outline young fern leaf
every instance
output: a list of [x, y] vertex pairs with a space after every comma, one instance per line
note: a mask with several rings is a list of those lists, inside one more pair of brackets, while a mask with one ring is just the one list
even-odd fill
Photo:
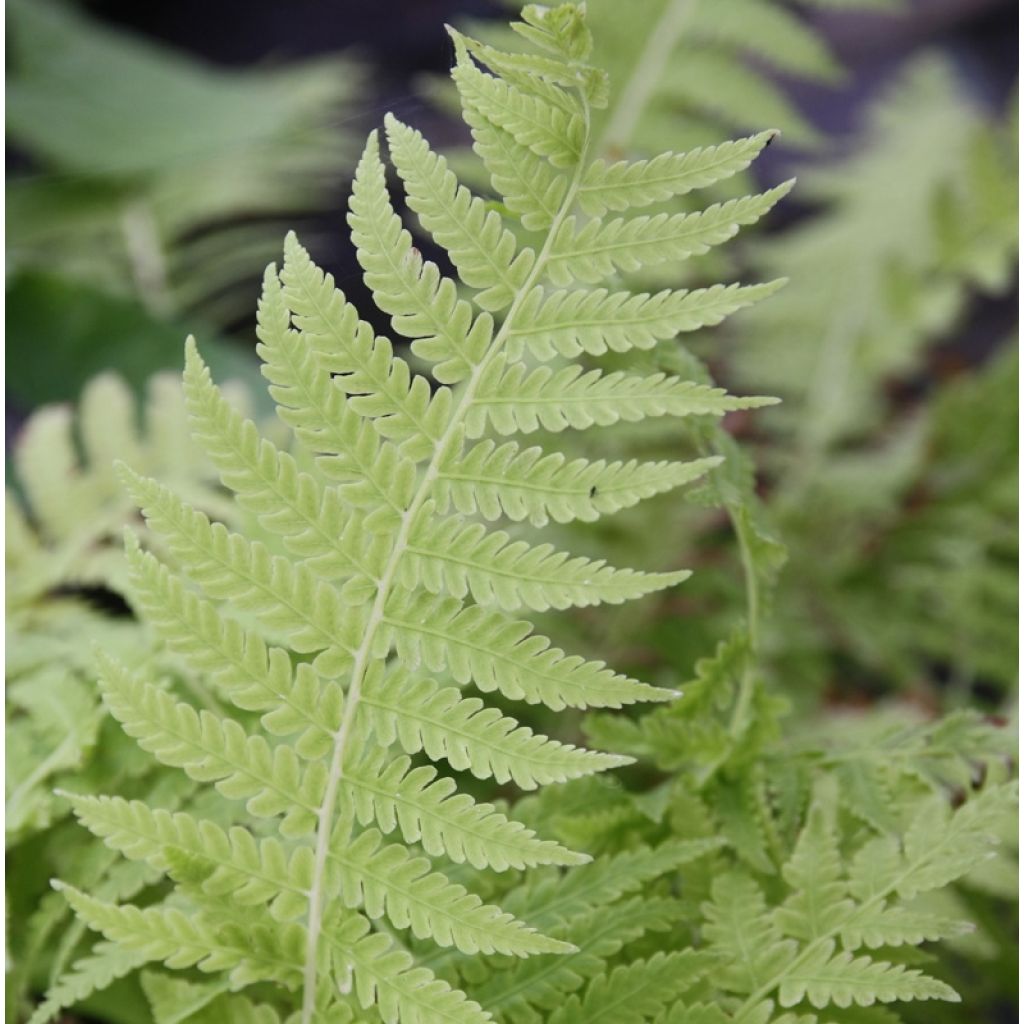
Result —
[[[78, 818], [112, 847], [168, 875], [177, 887], [163, 904], [119, 907], [66, 887], [67, 899], [89, 926], [157, 963], [226, 973], [233, 988], [273, 980], [291, 991], [301, 1024], [370, 1011], [389, 1024], [477, 1024], [491, 1013], [412, 960], [401, 933], [462, 952], [533, 958], [473, 993], [493, 1007], [547, 1005], [595, 974], [632, 937], [671, 925], [677, 910], [671, 901], [626, 900], [604, 919], [586, 898], [588, 886], [612, 899], [717, 847], [704, 840], [624, 855], [631, 877], [616, 879], [601, 865], [539, 915], [521, 895], [522, 919], [486, 902], [418, 853], [497, 871], [547, 865], [550, 872], [590, 860], [459, 791], [454, 780], [413, 755], [526, 789], [601, 772], [627, 760], [547, 739], [458, 688], [560, 708], [608, 707], [677, 696], [560, 649], [511, 612], [623, 602], [681, 582], [687, 572], [644, 573], [557, 551], [472, 520], [591, 521], [702, 477], [719, 459], [649, 463], [589, 461], [489, 437], [669, 416], [715, 416], [771, 401], [739, 398], [679, 377], [589, 373], [581, 366], [529, 369], [523, 357], [640, 348], [720, 318], [770, 292], [777, 285], [633, 295], [616, 272], [703, 252], [769, 211], [789, 185], [697, 213], [600, 220], [601, 213], [657, 203], [739, 171], [771, 134], [712, 150], [604, 170], [594, 162], [590, 111], [606, 94], [602, 73], [583, 63], [591, 49], [581, 7], [567, 3], [542, 18], [529, 8], [522, 28], [548, 55], [508, 55], [458, 39], [455, 79], [495, 180], [514, 182], [507, 208], [524, 214], [527, 238], [463, 185], [418, 132], [387, 116], [386, 144], [413, 213], [451, 259], [458, 281], [422, 259], [389, 199], [378, 133], [371, 134], [356, 174], [349, 217], [358, 257], [377, 305], [431, 368], [436, 390], [375, 333], [293, 237], [287, 237], [283, 269], [267, 268], [259, 311], [259, 355], [281, 418], [305, 451], [293, 455], [267, 440], [225, 400], [191, 341], [186, 350], [185, 395], [194, 435], [261, 534], [235, 533], [128, 467], [119, 472], [168, 561], [127, 542], [136, 605], [189, 670], [212, 682], [210, 706], [199, 711], [168, 688], [101, 655], [101, 689], [110, 712], [144, 748], [261, 822], [223, 825], [188, 809], [172, 813], [117, 798], [73, 797]], [[682, 959], [676, 956], [612, 977], [615, 991], [646, 987]], [[540, 988], [519, 999], [519, 978]]]

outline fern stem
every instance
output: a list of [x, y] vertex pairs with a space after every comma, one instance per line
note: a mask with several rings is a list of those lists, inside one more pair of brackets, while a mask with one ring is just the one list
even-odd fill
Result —
[[760, 585], [746, 532], [738, 521], [734, 510], [730, 508], [729, 513], [731, 525], [738, 542], [745, 581], [748, 649], [737, 698], [730, 721], [729, 733], [733, 740], [738, 740], [743, 732], [754, 690], [755, 677], [760, 641], [760, 622], [761, 606]]
[[638, 119], [649, 100], [676, 45], [694, 6], [694, 0], [668, 0], [663, 13], [653, 24], [645, 45], [639, 56], [634, 70], [606, 124], [596, 151], [601, 154], [613, 148], [624, 150], [629, 142]]
[[[582, 155], [566, 195], [552, 223], [531, 272], [517, 293], [501, 326], [481, 360], [472, 370], [443, 435], [437, 442], [418, 488], [402, 517], [388, 562], [378, 582], [376, 593], [362, 641], [355, 655], [351, 683], [346, 695], [342, 719], [334, 739], [328, 778], [318, 816], [312, 883], [310, 887], [307, 943], [303, 985], [302, 1024], [311, 1024], [315, 1011], [320, 937], [323, 923], [323, 884], [339, 787], [343, 777], [344, 760], [376, 634], [384, 619], [386, 605], [402, 556], [406, 553], [412, 526], [420, 509], [428, 498], [439, 473], [441, 455], [471, 409], [476, 391], [487, 367], [498, 354], [510, 335], [515, 318], [527, 297], [538, 282], [560, 227], [574, 205], [585, 165]], [[584, 98], [585, 132], [582, 153], [586, 152], [589, 135], [589, 109]]]

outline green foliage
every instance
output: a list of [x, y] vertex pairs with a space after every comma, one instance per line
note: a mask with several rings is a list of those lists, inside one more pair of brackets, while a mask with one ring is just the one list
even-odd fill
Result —
[[332, 58], [284, 68], [241, 72], [216, 69], [101, 25], [67, 6], [33, 0], [11, 4], [12, 77], [8, 84], [8, 129], [11, 140], [37, 163], [38, 172], [14, 177], [7, 185], [11, 266], [44, 268], [116, 293], [134, 295], [159, 315], [199, 308], [221, 323], [239, 312], [238, 295], [230, 289], [272, 250], [280, 222], [230, 223], [240, 215], [273, 217], [322, 206], [352, 146], [335, 125], [344, 106], [352, 102], [358, 86], [358, 71], [352, 60]]
[[[226, 401], [191, 342], [186, 353], [185, 399], [194, 435], [259, 531], [233, 532], [163, 486], [123, 466], [118, 472], [156, 539], [154, 555], [129, 535], [127, 558], [133, 598], [188, 670], [212, 687], [206, 708], [108, 653], [100, 656], [100, 687], [106, 707], [142, 748], [216, 794], [250, 823], [226, 831], [188, 811], [166, 812], [118, 799], [71, 798], [80, 820], [114, 848], [172, 880], [172, 894], [142, 905], [107, 900], [62, 883], [61, 890], [82, 921], [109, 941], [169, 967], [225, 973], [232, 989], [264, 982], [283, 984], [304, 1022], [371, 1008], [385, 1021], [485, 1020], [480, 1000], [514, 1007], [549, 998], [549, 971], [577, 977], [576, 951], [590, 972], [632, 936], [669, 924], [668, 904], [627, 899], [597, 932], [572, 918], [563, 939], [484, 901], [407, 848], [417, 843], [427, 855], [498, 872], [540, 865], [568, 866], [588, 859], [456, 788], [435, 766], [388, 750], [400, 733], [405, 747], [499, 779], [524, 772], [526, 785], [589, 775], [622, 761], [546, 739], [479, 703], [439, 689], [430, 674], [547, 708], [610, 707], [674, 695], [557, 648], [507, 611], [616, 602], [680, 582], [685, 574], [642, 574], [536, 547], [463, 519], [591, 520], [700, 477], [722, 460], [595, 462], [490, 439], [487, 432], [529, 433], [544, 419], [577, 428], [651, 415], [710, 416], [758, 404], [675, 376], [529, 371], [512, 332], [531, 326], [546, 280], [557, 286], [599, 283], [616, 270], [704, 253], [768, 211], [789, 186], [694, 213], [602, 221], [572, 212], [583, 181], [606, 178], [589, 147], [590, 100], [601, 100], [601, 73], [581, 63], [591, 46], [579, 10], [568, 4], [554, 13], [524, 11], [529, 38], [556, 54], [541, 61], [477, 57], [496, 74], [485, 73], [458, 38], [455, 78], [477, 133], [504, 132], [517, 164], [563, 180], [552, 224], [522, 245], [485, 203], [465, 189], [417, 131], [387, 117], [389, 153], [420, 223], [447, 252], [472, 300], [415, 250], [388, 198], [377, 132], [371, 135], [356, 174], [349, 221], [375, 301], [434, 371], [433, 392], [370, 329], [291, 236], [281, 272], [268, 268], [259, 313], [260, 350], [272, 395], [303, 450], [293, 456], [272, 443]], [[402, 948], [404, 933], [468, 955], [501, 955], [541, 966], [509, 969], [515, 996], [462, 991], [431, 973]], [[624, 209], [659, 198], [609, 178], [602, 207]], [[695, 321], [692, 308], [676, 306], [676, 327]], [[539, 996], [518, 994], [536, 973]], [[726, 159], [722, 175], [750, 160], [743, 160]], [[710, 180], [703, 169], [685, 187]]]
[[[177, 781], [164, 782], [160, 772], [128, 743], [104, 710], [96, 686], [92, 643], [156, 674], [176, 671], [126, 605], [127, 573], [119, 535], [124, 525], [138, 522], [136, 510], [112, 471], [112, 458], [127, 455], [140, 467], [164, 477], [211, 514], [233, 523], [237, 513], [216, 482], [214, 469], [190, 440], [180, 383], [170, 376], [152, 378], [140, 425], [134, 398], [119, 377], [109, 374], [96, 378], [84, 392], [76, 415], [66, 405], [40, 408], [24, 425], [13, 442], [13, 484], [6, 492], [7, 748], [6, 841], [12, 866], [11, 881], [18, 916], [32, 917], [12, 942], [11, 957], [16, 967], [8, 986], [9, 1009], [18, 1005], [32, 976], [48, 958], [47, 942], [62, 925], [66, 928], [54, 963], [59, 967], [80, 937], [81, 929], [67, 926], [61, 903], [42, 898], [48, 874], [68, 872], [81, 883], [129, 896], [142, 882], [137, 872], [128, 872], [72, 823], [68, 803], [54, 791], [63, 785], [78, 791], [114, 790], [177, 799], [185, 792]], [[106, 950], [52, 995], [64, 1006], [90, 991], [86, 979], [98, 970], [108, 981], [138, 966], [127, 962], [122, 951]]]
[[[895, 701], [855, 710], [816, 701], [852, 655], [896, 688], [927, 658], [955, 668], [952, 703], [970, 706], [975, 672], [1002, 683], [1012, 674], [1011, 385], [1017, 362], [1006, 355], [931, 398], [892, 446], [872, 451], [882, 411], [839, 401], [843, 429], [810, 435], [818, 386], [782, 368], [797, 345], [780, 340], [784, 320], [808, 347], [845, 314], [803, 282], [862, 249], [880, 262], [862, 292], [872, 324], [843, 343], [894, 357], [858, 362], [850, 393], [873, 394], [881, 377], [908, 369], [981, 284], [998, 288], [1009, 250], [1000, 135], [964, 113], [957, 169], [900, 165], [942, 117], [914, 118], [937, 96], [936, 79], [853, 160], [858, 182], [818, 171], [826, 212], [757, 245], [757, 263], [798, 282], [767, 307], [764, 359], [737, 347], [713, 362], [757, 390], [773, 380], [796, 410], [765, 413], [763, 478], [746, 449], [750, 412], [775, 400], [730, 395], [678, 340], [771, 295], [785, 282], [718, 285], [718, 246], [770, 210], [790, 186], [743, 198], [745, 170], [775, 135], [728, 105], [751, 90], [799, 136], [797, 116], [736, 60], [756, 36], [776, 67], [813, 78], [836, 73], [816, 38], [776, 3], [637, 5], [588, 4], [525, 8], [513, 32], [480, 41], [455, 31], [455, 86], [480, 164], [468, 176], [392, 115], [368, 140], [355, 176], [348, 219], [366, 283], [411, 359], [372, 329], [292, 234], [265, 276], [258, 317], [259, 355], [287, 442], [230, 403], [190, 341], [183, 402], [166, 437], [137, 437], [121, 391], [102, 381], [84, 405], [81, 460], [62, 427], [31, 427], [18, 463], [30, 516], [12, 519], [15, 593], [37, 611], [84, 582], [126, 595], [147, 629], [125, 618], [123, 643], [94, 609], [67, 625], [68, 667], [48, 647], [10, 692], [18, 772], [32, 798], [15, 817], [19, 936], [11, 1020], [25, 1016], [26, 994], [49, 988], [31, 1024], [75, 1004], [103, 1018], [160, 1024], [495, 1021], [511, 1024], [890, 1024], [941, 1009], [950, 1021], [982, 1019], [987, 998], [970, 975], [1008, 948], [1016, 804], [1012, 739], [1000, 724], [966, 708], [941, 718]], [[390, 197], [382, 141], [414, 219], [454, 270], [424, 259]], [[779, 442], [817, 445], [793, 486]], [[88, 536], [65, 500], [69, 484], [100, 525]], [[682, 134], [664, 120], [667, 97], [692, 116]], [[719, 144], [718, 120], [757, 134]], [[695, 139], [689, 153], [661, 153], [665, 139]], [[892, 199], [901, 181], [915, 182], [914, 205]], [[689, 93], [679, 65], [707, 78]], [[185, 419], [203, 457], [179, 442]], [[902, 245], [900, 215], [923, 250]], [[939, 267], [956, 298], [929, 284]], [[62, 878], [40, 899], [44, 871]], [[842, 550], [846, 529], [866, 543]], [[125, 553], [112, 543], [127, 522]]]

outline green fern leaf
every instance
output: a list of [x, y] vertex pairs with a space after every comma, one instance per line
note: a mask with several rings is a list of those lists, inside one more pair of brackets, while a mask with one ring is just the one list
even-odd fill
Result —
[[693, 482], [721, 462], [715, 457], [687, 462], [610, 462], [579, 459], [568, 461], [560, 452], [546, 453], [540, 447], [522, 448], [513, 441], [498, 446], [489, 439], [479, 442], [463, 454], [453, 451], [439, 466], [437, 495], [439, 511], [448, 511], [449, 503], [466, 516], [478, 513], [490, 522], [504, 516], [515, 521], [527, 519], [535, 526], [544, 526], [550, 519], [562, 523], [576, 519], [588, 522], [631, 506], [648, 497]]
[[477, 778], [491, 778], [503, 783], [513, 779], [520, 788], [528, 790], [554, 782], [560, 782], [631, 762], [629, 758], [582, 749], [551, 740], [526, 728], [475, 698], [463, 698], [455, 687], [441, 687], [431, 679], [414, 677], [400, 670], [388, 672], [380, 670], [368, 677], [360, 711], [360, 722], [371, 728], [382, 746], [389, 746], [397, 739], [409, 755], [423, 750], [434, 760], [446, 759], [453, 768], [472, 772]]
[[960, 999], [949, 986], [916, 970], [864, 957], [855, 958], [848, 952], [834, 953], [834, 943], [824, 943], [813, 957], [806, 958], [798, 967], [788, 973], [779, 990], [779, 1002], [782, 1007], [794, 1006], [805, 998], [815, 1007], [822, 1008], [830, 1004], [844, 1007], [852, 1004], [869, 1005], [877, 1001], [884, 1002], [936, 999], [956, 1002]]
[[285, 834], [300, 835], [312, 829], [326, 779], [322, 763], [303, 766], [290, 746], [271, 747], [261, 735], [248, 736], [240, 724], [207, 711], [197, 712], [188, 704], [175, 701], [170, 695], [151, 684], [144, 683], [108, 656], [102, 656], [100, 686], [107, 707], [129, 735], [166, 764], [184, 768], [196, 781], [216, 781], [218, 790], [230, 799], [246, 799], [249, 812], [259, 817], [285, 816], [281, 828]]
[[655, 1017], [664, 1007], [696, 984], [715, 960], [709, 954], [687, 950], [670, 954], [659, 953], [647, 960], [638, 960], [626, 965], [618, 965], [608, 976], [599, 976], [590, 983], [584, 997], [573, 996], [550, 1017], [550, 1024], [587, 1024], [604, 1021], [616, 1024], [639, 1024]]
[[467, 418], [467, 436], [480, 437], [488, 426], [499, 434], [528, 433], [541, 429], [555, 433], [567, 428], [584, 429], [595, 425], [608, 426], [620, 421], [635, 422], [645, 418], [661, 416], [722, 415], [729, 411], [775, 404], [776, 400], [768, 398], [735, 398], [718, 389], [662, 374], [644, 377], [616, 372], [603, 374], [598, 369], [584, 373], [582, 366], [574, 365], [555, 371], [543, 366], [530, 371], [519, 362], [507, 367], [501, 360], [482, 379], [473, 408]]
[[161, 962], [176, 968], [195, 966], [206, 972], [227, 971], [233, 983], [238, 986], [270, 979], [293, 988], [300, 980], [303, 946], [302, 928], [297, 925], [245, 929], [239, 926], [217, 925], [196, 914], [187, 914], [173, 907], [155, 906], [140, 909], [131, 905], [117, 906], [97, 900], [69, 886], [60, 885], [60, 890], [78, 914], [94, 929], [112, 941], [135, 951], [144, 961]]
[[402, 583], [407, 587], [423, 586], [433, 594], [448, 593], [461, 599], [470, 593], [479, 605], [495, 605], [509, 612], [525, 607], [537, 610], [608, 603], [617, 604], [678, 583], [689, 577], [689, 572], [647, 574], [627, 569], [616, 569], [602, 562], [571, 556], [546, 544], [534, 547], [523, 541], [515, 541], [504, 531], [489, 531], [479, 523], [467, 522], [462, 516], [437, 517], [433, 507], [427, 504], [410, 532], [410, 557], [403, 572]]
[[580, 206], [588, 216], [602, 216], [608, 209], [620, 211], [666, 201], [732, 176], [745, 169], [776, 136], [777, 132], [767, 131], [749, 138], [679, 154], [664, 153], [652, 159], [634, 162], [620, 161], [611, 165], [598, 160], [588, 168], [579, 190]]
[[[737, 398], [679, 375], [584, 372], [582, 367], [528, 370], [522, 357], [648, 347], [766, 296], [776, 285], [640, 295], [604, 291], [546, 294], [545, 278], [571, 290], [617, 271], [705, 252], [766, 212], [788, 187], [688, 214], [577, 224], [574, 207], [602, 212], [662, 201], [733, 175], [747, 165], [770, 136], [631, 167], [600, 167], [589, 133], [590, 113], [608, 98], [603, 72], [583, 64], [591, 46], [580, 8], [566, 4], [549, 12], [528, 6], [520, 29], [548, 55], [508, 54], [457, 36], [456, 80], [493, 179], [511, 183], [507, 204], [474, 197], [417, 131], [386, 117], [387, 150], [421, 225], [446, 252], [458, 277], [448, 278], [418, 254], [388, 196], [378, 136], [371, 134], [356, 175], [349, 220], [367, 283], [393, 327], [431, 367], [436, 390], [375, 333], [291, 235], [282, 267], [266, 270], [258, 316], [259, 352], [280, 417], [301, 447], [295, 454], [267, 439], [225, 398], [190, 341], [186, 352], [185, 401], [193, 433], [251, 521], [240, 531], [131, 469], [119, 474], [143, 512], [156, 555], [129, 538], [126, 552], [136, 603], [179, 659], [169, 677], [100, 657], [100, 691], [113, 716], [143, 749], [209, 787], [187, 810], [159, 810], [125, 799], [73, 798], [80, 818], [112, 847], [176, 884], [166, 903], [134, 907], [64, 890], [83, 923], [169, 967], [226, 972], [232, 987], [272, 980], [297, 993], [279, 1000], [305, 1024], [349, 1020], [362, 1007], [391, 1024], [472, 1024], [489, 1014], [415, 961], [392, 931], [451, 950], [442, 960], [459, 976], [462, 958], [488, 954], [504, 977], [490, 995], [513, 1015], [548, 1007], [600, 972], [628, 940], [671, 926], [680, 905], [660, 898], [604, 905], [718, 847], [715, 842], [671, 843], [611, 860], [575, 884], [556, 870], [589, 860], [469, 795], [419, 754], [487, 779], [530, 787], [584, 777], [626, 761], [543, 737], [456, 686], [550, 707], [611, 707], [678, 696], [562, 650], [506, 612], [625, 602], [682, 581], [685, 571], [647, 574], [562, 552], [468, 520], [592, 521], [696, 479], [721, 462], [716, 456], [688, 462], [587, 461], [483, 436], [639, 421], [659, 415], [716, 416], [769, 401]], [[529, 882], [508, 894], [528, 915], [485, 902], [468, 870], [449, 878], [429, 857], [482, 870], [541, 868], [560, 891], [537, 911]], [[544, 236], [524, 243], [503, 217], [513, 209]], [[614, 976], [615, 985], [651, 986], [640, 968]], [[201, 710], [177, 694], [208, 679]], [[682, 958], [653, 959], [645, 967], [659, 977]], [[202, 1012], [237, 1013], [220, 994]], [[263, 1013], [237, 1002], [241, 1021]], [[552, 937], [533, 929], [550, 919]], [[581, 342], [566, 340], [576, 320]]]
[[577, 230], [575, 218], [569, 217], [555, 236], [546, 270], [554, 285], [564, 287], [576, 280], [594, 284], [619, 271], [636, 271], [649, 264], [683, 259], [708, 252], [710, 248], [732, 238], [741, 226], [755, 223], [791, 190], [793, 182], [789, 181], [762, 194], [714, 205], [702, 211], [685, 214], [662, 214], [601, 222], [597, 220], [588, 221]]
[[786, 282], [780, 281], [751, 286], [717, 285], [703, 289], [660, 292], [654, 295], [628, 292], [610, 293], [604, 289], [577, 289], [553, 292], [543, 297], [539, 295], [530, 310], [531, 316], [525, 325], [510, 332], [512, 355], [524, 344], [537, 359], [551, 359], [556, 353], [571, 359], [582, 352], [602, 356], [606, 351], [623, 352], [631, 348], [646, 349], [681, 332], [719, 323], [731, 313], [768, 297]]
[[108, 942], [99, 942], [90, 954], [75, 962], [67, 973], [62, 976], [50, 989], [45, 999], [30, 1016], [28, 1024], [44, 1024], [56, 1018], [60, 1012], [80, 1002], [97, 991], [104, 989], [117, 979], [129, 974], [147, 961], [147, 956], [141, 951]]

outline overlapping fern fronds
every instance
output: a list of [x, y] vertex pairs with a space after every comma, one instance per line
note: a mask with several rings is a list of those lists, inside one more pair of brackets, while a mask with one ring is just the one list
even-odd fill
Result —
[[674, 695], [553, 646], [512, 612], [624, 601], [682, 581], [687, 573], [644, 573], [570, 555], [485, 525], [500, 518], [533, 524], [594, 520], [700, 478], [720, 462], [713, 456], [688, 462], [572, 459], [509, 437], [662, 415], [707, 417], [766, 404], [671, 375], [604, 374], [543, 365], [574, 351], [564, 338], [581, 302], [589, 310], [587, 344], [594, 349], [639, 347], [722, 318], [760, 295], [733, 288], [639, 296], [623, 288], [617, 273], [706, 252], [768, 212], [789, 186], [689, 213], [658, 213], [658, 203], [733, 173], [756, 156], [770, 132], [692, 161], [675, 157], [625, 168], [595, 160], [590, 116], [607, 95], [604, 73], [586, 63], [592, 45], [581, 7], [528, 8], [515, 28], [534, 50], [504, 54], [457, 35], [455, 81], [482, 160], [527, 238], [512, 232], [499, 211], [469, 192], [417, 131], [390, 116], [384, 125], [389, 156], [423, 229], [446, 251], [459, 280], [422, 258], [388, 196], [379, 133], [371, 134], [356, 173], [348, 217], [366, 281], [393, 328], [431, 368], [434, 386], [411, 372], [290, 235], [282, 268], [267, 269], [259, 312], [260, 354], [277, 408], [303, 450], [294, 456], [272, 444], [225, 400], [191, 342], [186, 355], [185, 394], [193, 432], [258, 530], [238, 534], [126, 464], [118, 471], [160, 543], [160, 557], [128, 539], [132, 599], [173, 651], [211, 688], [211, 705], [200, 710], [176, 691], [104, 654], [100, 684], [107, 707], [144, 749], [247, 811], [238, 827], [117, 797], [71, 797], [80, 819], [113, 847], [174, 880], [173, 893], [145, 906], [111, 903], [69, 886], [62, 891], [83, 920], [105, 937], [98, 958], [129, 948], [141, 960], [223, 975], [232, 990], [267, 980], [284, 987], [278, 1006], [308, 1024], [369, 1012], [388, 1022], [484, 1021], [491, 1012], [417, 962], [404, 947], [413, 938], [460, 951], [555, 962], [580, 950], [589, 930], [513, 915], [445, 876], [431, 858], [499, 871], [545, 865], [557, 870], [589, 859], [458, 790], [442, 764], [529, 788], [590, 775], [624, 762], [537, 735], [460, 688], [549, 707], [617, 707]]

